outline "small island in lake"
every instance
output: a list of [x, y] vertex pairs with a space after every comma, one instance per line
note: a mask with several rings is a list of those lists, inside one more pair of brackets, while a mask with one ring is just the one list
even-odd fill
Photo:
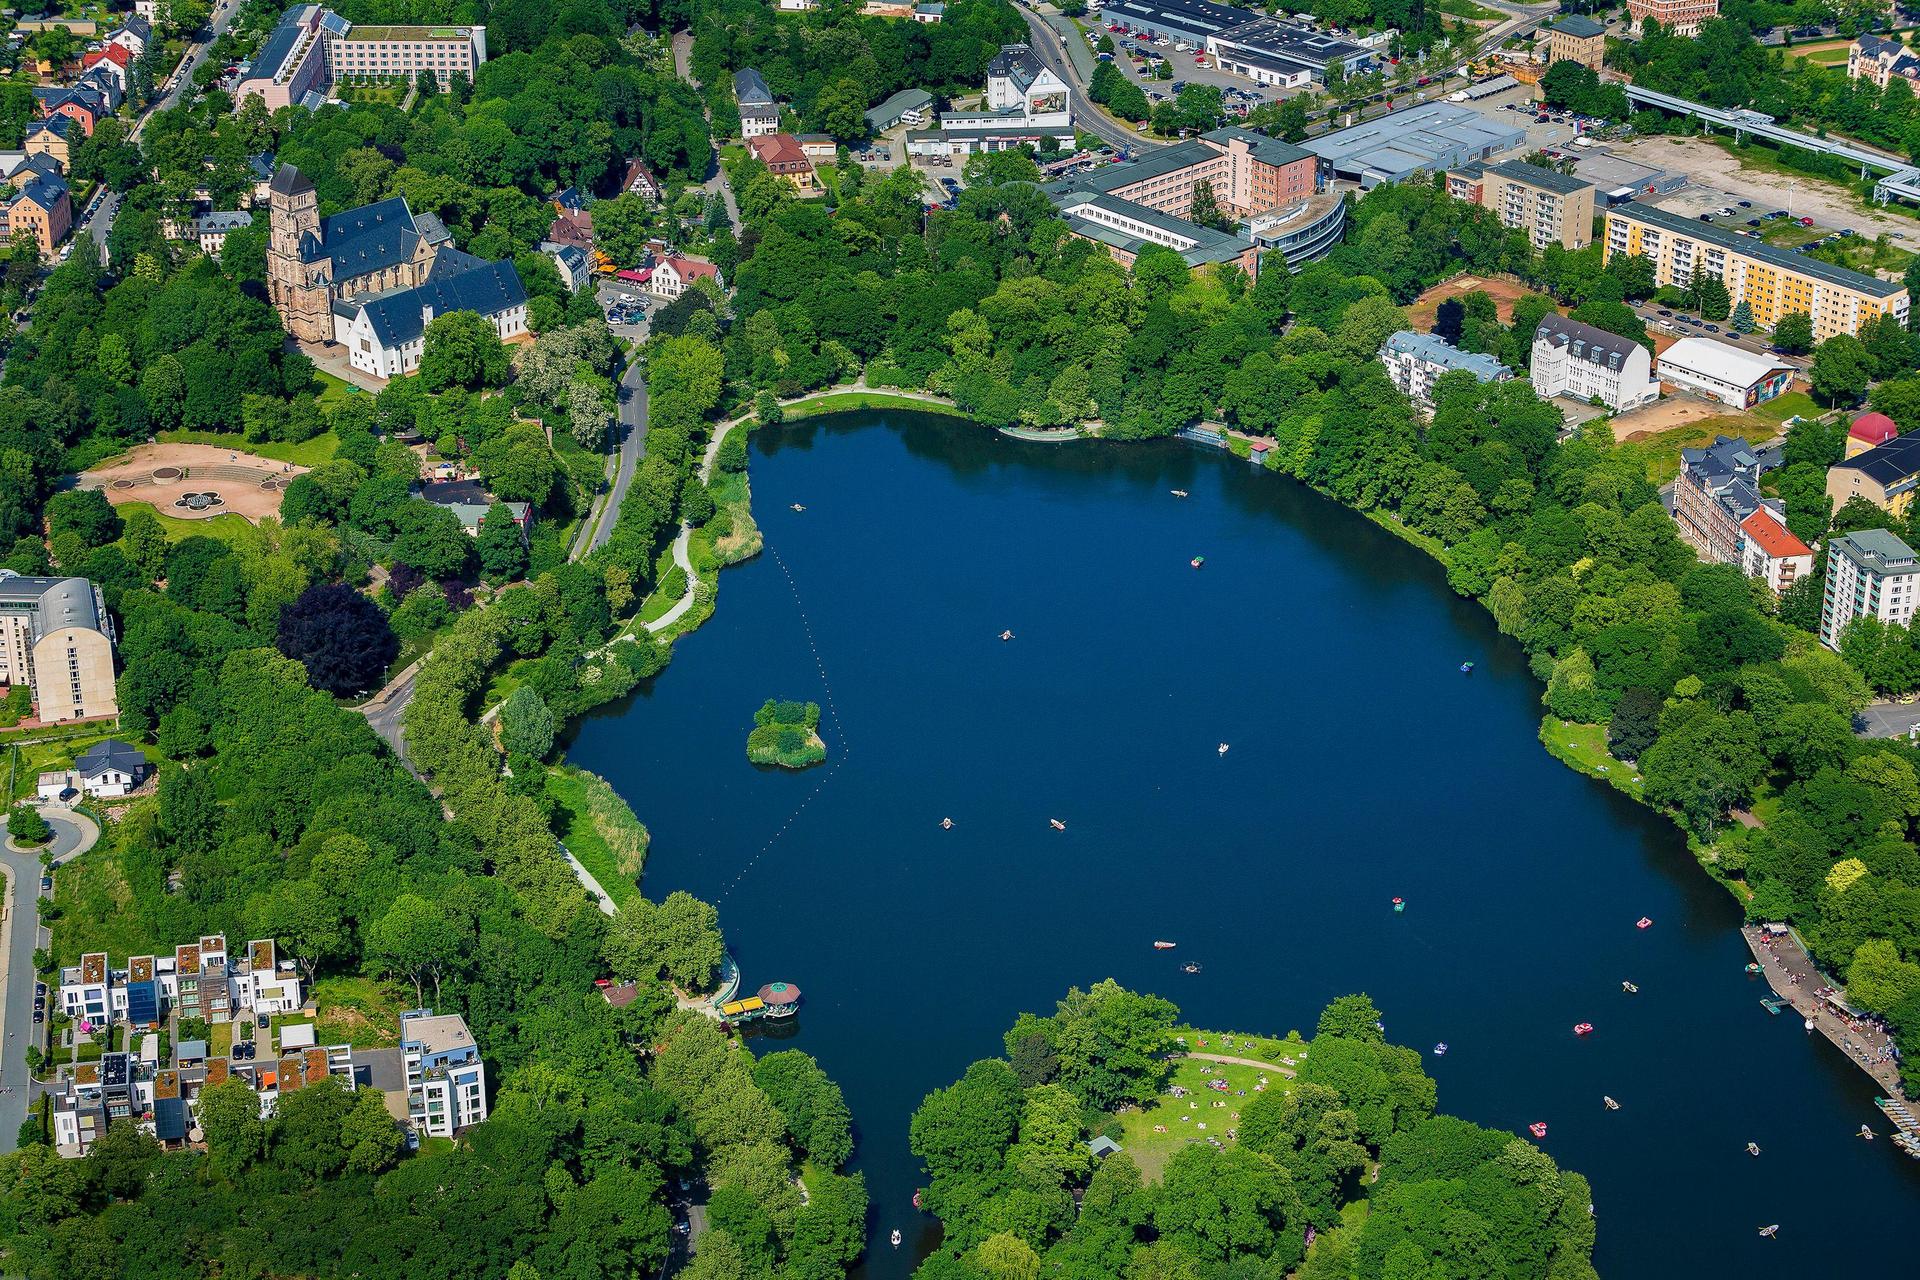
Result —
[[769, 699], [755, 714], [755, 727], [748, 736], [747, 755], [753, 763], [800, 769], [822, 763], [826, 758], [826, 747], [818, 732], [820, 709], [819, 704]]

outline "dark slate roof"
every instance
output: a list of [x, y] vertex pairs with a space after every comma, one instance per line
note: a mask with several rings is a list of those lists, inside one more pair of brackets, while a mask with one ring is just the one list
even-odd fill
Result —
[[107, 739], [92, 746], [75, 761], [75, 768], [84, 777], [94, 776], [108, 769], [114, 769], [137, 776], [146, 770], [147, 759], [136, 747], [118, 739]]
[[418, 487], [418, 497], [436, 505], [473, 504], [490, 504], [492, 499], [484, 487], [474, 480], [421, 483]]
[[742, 106], [759, 105], [771, 105], [775, 101], [761, 74], [753, 68], [743, 68], [735, 73], [733, 79], [734, 91], [737, 104]]
[[415, 288], [396, 290], [364, 300], [364, 309], [382, 344], [389, 347], [408, 343], [420, 337], [427, 323], [421, 312], [428, 307], [435, 316], [466, 309], [488, 317], [526, 302], [525, 290], [511, 262], [502, 260], [444, 276], [434, 272], [427, 282]]
[[313, 191], [313, 185], [293, 164], [281, 164], [274, 172], [270, 187], [271, 193], [281, 195], [293, 195]]
[[1536, 188], [1565, 195], [1593, 185], [1587, 181], [1543, 167], [1516, 160], [1510, 160], [1484, 165], [1484, 171], [1496, 173]]
[[248, 167], [256, 181], [263, 180], [271, 181], [275, 174], [274, 158], [271, 152], [262, 152], [248, 157]]
[[1004, 45], [989, 63], [987, 70], [989, 77], [1004, 77], [1014, 79], [1023, 89], [1037, 79], [1044, 66], [1027, 44]]
[[1592, 363], [1605, 364], [1617, 370], [1639, 344], [1628, 338], [1559, 315], [1549, 315], [1543, 319], [1536, 332], [1536, 339], [1543, 339], [1556, 346], [1572, 345], [1574, 356]]
[[336, 282], [349, 279], [404, 263], [412, 258], [421, 238], [404, 198], [396, 196], [322, 219], [318, 243], [309, 240], [302, 253], [311, 262], [323, 254], [331, 260]]
[[1897, 437], [1835, 465], [1858, 471], [1884, 486], [1893, 484], [1920, 472], [1920, 432]]
[[30, 134], [42, 129], [64, 138], [74, 124], [72, 117], [57, 114], [33, 122], [26, 131]]
[[145, 18], [136, 14], [127, 16], [122, 24], [122, 28], [144, 41], [150, 41], [152, 36], [151, 26]]
[[19, 188], [16, 199], [30, 201], [41, 209], [51, 212], [69, 194], [66, 184], [58, 177], [37, 176]]

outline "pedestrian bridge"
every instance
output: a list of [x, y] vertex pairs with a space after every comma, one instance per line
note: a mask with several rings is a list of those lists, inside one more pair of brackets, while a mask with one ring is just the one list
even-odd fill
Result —
[[1920, 203], [1920, 167], [1900, 157], [1847, 142], [1811, 135], [1780, 126], [1770, 114], [1739, 108], [1717, 108], [1628, 83], [1624, 87], [1628, 99], [1635, 104], [1698, 119], [1704, 124], [1731, 131], [1738, 143], [1747, 133], [1778, 144], [1832, 156], [1857, 166], [1862, 180], [1875, 172], [1885, 174], [1875, 183], [1874, 198], [1884, 203], [1896, 198]]

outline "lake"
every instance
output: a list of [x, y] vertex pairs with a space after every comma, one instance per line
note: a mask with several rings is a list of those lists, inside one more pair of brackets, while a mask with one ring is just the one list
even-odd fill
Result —
[[[1522, 1135], [1531, 1121], [1551, 1126], [1543, 1148], [1594, 1183], [1602, 1275], [1697, 1277], [1771, 1264], [1815, 1274], [1894, 1267], [1920, 1199], [1920, 1163], [1854, 1135], [1863, 1122], [1885, 1131], [1871, 1080], [1793, 1018], [1764, 1012], [1732, 899], [1695, 865], [1673, 825], [1550, 758], [1538, 741], [1540, 691], [1520, 650], [1419, 551], [1296, 483], [1189, 444], [1021, 443], [952, 419], [858, 414], [755, 434], [750, 474], [768, 551], [723, 575], [718, 612], [650, 687], [578, 726], [569, 758], [611, 780], [652, 830], [648, 895], [684, 889], [715, 903], [750, 988], [786, 979], [806, 994], [786, 1044], [812, 1052], [845, 1089], [874, 1206], [867, 1276], [903, 1277], [938, 1229], [909, 1204], [920, 1171], [906, 1144], [909, 1115], [925, 1093], [995, 1053], [1015, 1015], [1106, 977], [1174, 999], [1192, 1024], [1226, 1030], [1308, 1033], [1330, 997], [1365, 990], [1383, 1010], [1388, 1037], [1426, 1051], [1443, 1110]], [[753, 712], [768, 697], [820, 700], [830, 764], [797, 775], [757, 769], [744, 758]]]

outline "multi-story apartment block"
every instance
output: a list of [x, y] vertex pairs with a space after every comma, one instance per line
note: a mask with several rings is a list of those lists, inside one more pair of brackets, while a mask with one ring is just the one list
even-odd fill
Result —
[[1544, 397], [1564, 395], [1582, 401], [1598, 401], [1618, 413], [1659, 399], [1659, 384], [1651, 375], [1651, 359], [1645, 347], [1629, 338], [1554, 314], [1545, 317], [1535, 332], [1531, 357], [1531, 378], [1537, 392]]
[[463, 1129], [486, 1119], [488, 1112], [485, 1069], [477, 1047], [462, 1017], [455, 1015], [434, 1015], [431, 1009], [406, 1010], [401, 1016], [401, 1045], [406, 1079], [408, 1119], [416, 1131], [429, 1136], [451, 1137]]
[[1568, 14], [1562, 16], [1546, 28], [1548, 65], [1565, 60], [1575, 61], [1598, 72], [1602, 69], [1604, 56], [1605, 26], [1585, 16]]
[[1667, 33], [1685, 36], [1697, 35], [1702, 24], [1718, 15], [1719, 0], [1628, 0], [1631, 33], [1640, 34], [1648, 20], [1657, 21]]
[[1526, 231], [1536, 251], [1553, 242], [1573, 251], [1591, 243], [1596, 191], [1590, 182], [1517, 160], [1449, 170], [1446, 176], [1449, 195], [1489, 208], [1504, 226]]
[[415, 81], [421, 71], [432, 72], [442, 91], [449, 89], [456, 74], [470, 82], [487, 57], [485, 27], [452, 24], [428, 26], [358, 25], [315, 3], [291, 7], [256, 52], [247, 75], [234, 88], [236, 107], [257, 96], [270, 112], [294, 104], [317, 108], [335, 84], [345, 81]]
[[1741, 557], [1741, 524], [1763, 506], [1758, 487], [1765, 464], [1746, 439], [1717, 436], [1712, 446], [1705, 448], [1686, 448], [1681, 451], [1681, 469], [1673, 489], [1675, 525], [1680, 536], [1706, 560], [1716, 563], [1738, 563]]
[[1812, 571], [1813, 551], [1786, 527], [1783, 519], [1773, 506], [1766, 506], [1750, 515], [1741, 525], [1741, 569], [1747, 576], [1760, 578], [1777, 595]]
[[1505, 381], [1512, 377], [1512, 371], [1490, 355], [1466, 352], [1433, 335], [1408, 330], [1390, 334], [1378, 355], [1395, 386], [1422, 408], [1431, 407], [1432, 386], [1437, 379], [1448, 372], [1463, 369], [1473, 373], [1480, 382]]
[[1837, 652], [1844, 629], [1854, 621], [1867, 616], [1904, 627], [1912, 622], [1916, 600], [1920, 595], [1920, 557], [1898, 537], [1882, 529], [1866, 529], [1834, 537], [1827, 542], [1828, 564], [1819, 634], [1821, 641]]
[[1909, 513], [1916, 489], [1920, 487], [1920, 432], [1904, 436], [1895, 436], [1880, 445], [1847, 457], [1827, 470], [1826, 490], [1830, 505], [1836, 510], [1852, 498], [1863, 497], [1876, 506], [1904, 519]]
[[99, 589], [85, 578], [26, 576], [0, 568], [0, 684], [29, 686], [38, 720], [47, 723], [117, 716], [112, 623]]
[[1904, 326], [1908, 321], [1909, 297], [1904, 285], [1786, 251], [1712, 223], [1702, 223], [1651, 205], [1629, 203], [1607, 210], [1604, 258], [1620, 253], [1644, 255], [1654, 266], [1657, 285], [1685, 288], [1701, 273], [1721, 278], [1735, 306], [1745, 300], [1757, 325], [1771, 329], [1781, 316], [1799, 311], [1810, 316], [1816, 342], [1840, 334], [1857, 334], [1862, 325], [1882, 315], [1896, 315]]
[[1853, 79], [1867, 78], [1883, 90], [1893, 78], [1904, 78], [1911, 82], [1920, 82], [1920, 59], [1896, 37], [1864, 33], [1855, 40], [1849, 48], [1847, 68], [1849, 77]]
[[231, 957], [223, 935], [210, 935], [177, 948], [170, 956], [131, 956], [125, 969], [112, 969], [106, 952], [83, 955], [80, 964], [62, 969], [57, 1006], [69, 1017], [94, 1021], [123, 1020], [135, 1026], [158, 1026], [170, 1012], [214, 1022], [255, 1014], [282, 1014], [303, 1008], [303, 982], [293, 961], [280, 957], [273, 939], [249, 941], [244, 957]]

